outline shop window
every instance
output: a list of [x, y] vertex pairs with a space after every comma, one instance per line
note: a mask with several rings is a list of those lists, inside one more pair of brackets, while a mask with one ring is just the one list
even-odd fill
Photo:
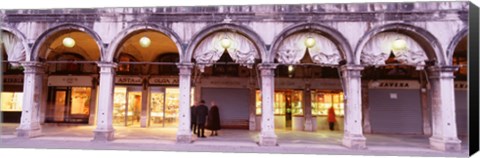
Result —
[[71, 109], [70, 113], [74, 115], [77, 114], [84, 115], [88, 115], [90, 107], [89, 108], [90, 102], [91, 89], [86, 87], [74, 87], [72, 88], [71, 101]]
[[1, 111], [22, 111], [23, 95], [23, 93], [21, 92], [2, 92], [1, 95]]
[[337, 92], [317, 91], [311, 91], [312, 105], [312, 115], [323, 116], [329, 115], [328, 114], [328, 109], [332, 106], [333, 106], [336, 116], [343, 116], [344, 114], [344, 102], [343, 98], [344, 96], [343, 92]]
[[63, 53], [56, 58], [57, 61], [71, 61], [71, 62], [65, 63], [57, 63], [56, 66], [56, 72], [59, 73], [77, 73], [82, 72], [82, 64], [74, 63], [73, 62], [76, 61], [83, 61], [84, 59], [83, 57], [77, 54], [71, 53]]
[[159, 65], [158, 68], [158, 74], [160, 75], [171, 76], [175, 76], [179, 75], [179, 70], [176, 64], [174, 64], [179, 62], [179, 54], [177, 53], [166, 53], [168, 54], [163, 54], [158, 57], [157, 61], [160, 62], [166, 63], [170, 63], [172, 64], [164, 65]]
[[[303, 115], [303, 109], [302, 100], [303, 102], [302, 91], [297, 90], [299, 91], [278, 91], [274, 93], [274, 114], [277, 115], [283, 115], [287, 113], [287, 103], [291, 105], [291, 113], [294, 115]], [[256, 94], [256, 115], [261, 115], [262, 111], [262, 104], [261, 91], [257, 89]], [[291, 93], [288, 96], [287, 93]]]

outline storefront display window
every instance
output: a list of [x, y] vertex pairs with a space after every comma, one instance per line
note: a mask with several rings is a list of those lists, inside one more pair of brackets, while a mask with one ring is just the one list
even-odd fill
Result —
[[71, 99], [72, 103], [71, 108], [71, 114], [76, 114], [87, 115], [89, 114], [90, 96], [91, 92], [90, 88], [84, 87], [73, 87], [72, 90]]
[[176, 124], [178, 116], [179, 99], [179, 95], [180, 93], [178, 88], [168, 88], [166, 89], [165, 102], [165, 115], [166, 123]]
[[317, 91], [313, 91], [311, 92], [312, 98], [312, 114], [314, 115], [323, 116], [328, 115], [328, 110], [332, 105], [334, 108], [336, 116], [343, 116], [344, 114], [344, 103], [343, 99], [344, 95], [343, 92], [331, 92]]
[[[277, 115], [282, 115], [286, 114], [287, 94], [287, 93], [291, 93], [291, 99], [287, 100], [290, 102], [291, 106], [291, 113], [295, 115], [303, 115], [303, 111], [302, 100], [303, 99], [302, 95], [302, 91], [278, 91], [274, 93], [274, 114]], [[256, 113], [257, 115], [261, 115], [262, 109], [261, 91], [257, 89], [256, 94]]]
[[23, 98], [23, 92], [2, 92], [1, 95], [1, 111], [17, 111], [21, 112], [22, 108]]
[[126, 104], [127, 87], [115, 87], [114, 92], [114, 98], [113, 117], [114, 115], [113, 123], [123, 125], [125, 120]]
[[257, 90], [256, 93], [256, 115], [261, 115], [262, 109], [262, 104], [261, 95], [261, 91]]
[[[176, 126], [178, 122], [179, 112], [179, 100], [180, 92], [178, 88], [155, 88], [151, 90], [150, 103], [150, 125], [170, 126], [168, 127]], [[191, 94], [191, 103], [193, 104], [194, 92], [192, 87]]]
[[291, 97], [291, 101], [292, 113], [294, 115], [303, 115], [302, 96], [302, 91], [292, 91]]

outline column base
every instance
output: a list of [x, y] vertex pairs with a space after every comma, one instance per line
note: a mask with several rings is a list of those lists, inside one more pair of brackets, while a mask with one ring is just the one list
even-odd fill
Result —
[[260, 146], [278, 146], [277, 141], [277, 137], [275, 136], [260, 136], [259, 143]]
[[147, 117], [141, 117], [140, 120], [140, 127], [142, 128], [146, 128], [147, 126], [147, 121], [148, 123]]
[[306, 119], [305, 122], [304, 127], [304, 131], [315, 131], [313, 129], [313, 125], [311, 119]]
[[35, 129], [23, 129], [17, 128], [15, 134], [16, 132], [16, 136], [20, 138], [31, 138], [41, 136], [42, 132], [41, 128]]
[[102, 142], [110, 141], [114, 140], [114, 130], [109, 130], [105, 131], [95, 130], [94, 133], [94, 139], [91, 141]]
[[444, 139], [435, 137], [430, 137], [432, 138], [429, 138], [430, 143], [430, 147], [433, 149], [443, 151], [460, 151], [461, 149], [461, 142], [459, 139], [455, 138], [448, 138]]
[[366, 149], [366, 138], [362, 135], [352, 135], [348, 136], [344, 135], [342, 142], [342, 145], [346, 146], [347, 148], [354, 149]]
[[192, 140], [192, 135], [190, 134], [180, 134], [182, 135], [177, 135], [176, 141], [177, 143], [181, 143], [186, 144], [194, 142]]

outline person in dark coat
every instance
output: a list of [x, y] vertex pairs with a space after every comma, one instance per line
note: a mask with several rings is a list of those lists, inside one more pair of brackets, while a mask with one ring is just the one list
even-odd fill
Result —
[[193, 107], [192, 105], [190, 110], [191, 114], [191, 132], [193, 129], [193, 133], [196, 134], [197, 130], [196, 132], [197, 127], [196, 120], [196, 106], [199, 104], [197, 103], [193, 105]]
[[196, 122], [197, 120], [197, 133], [196, 133], [198, 137], [205, 138], [204, 132], [205, 128], [206, 118], [208, 114], [208, 108], [205, 104], [205, 102], [206, 101], [202, 100], [199, 105], [194, 109], [196, 109], [196, 113], [195, 113], [197, 117]]
[[218, 136], [218, 130], [220, 130], [220, 119], [218, 106], [216, 105], [214, 101], [211, 102], [211, 107], [209, 112], [207, 125], [207, 129], [211, 130], [211, 136]]

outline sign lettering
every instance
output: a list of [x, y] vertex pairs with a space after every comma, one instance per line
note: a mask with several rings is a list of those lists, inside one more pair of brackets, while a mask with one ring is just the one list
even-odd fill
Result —
[[4, 75], [3, 78], [3, 84], [6, 85], [22, 85], [24, 81], [24, 77], [20, 75], [10, 76], [12, 75], [8, 76], [10, 75]]
[[117, 76], [115, 79], [115, 83], [118, 84], [141, 84], [142, 82], [142, 78], [138, 77], [133, 77], [121, 76]]
[[179, 79], [177, 78], [167, 78], [153, 77], [155, 78], [150, 78], [149, 81], [150, 84], [159, 85], [179, 85]]

